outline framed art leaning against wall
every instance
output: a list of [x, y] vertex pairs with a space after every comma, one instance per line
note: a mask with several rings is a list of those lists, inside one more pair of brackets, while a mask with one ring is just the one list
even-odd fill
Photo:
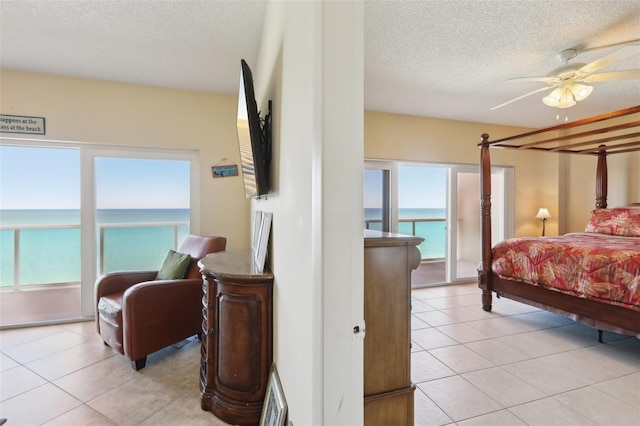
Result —
[[259, 426], [284, 426], [286, 423], [288, 407], [284, 393], [279, 377], [275, 363], [272, 366], [267, 387]]

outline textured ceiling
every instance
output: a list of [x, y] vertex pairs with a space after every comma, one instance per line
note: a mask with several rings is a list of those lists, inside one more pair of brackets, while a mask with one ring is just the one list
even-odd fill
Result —
[[[518, 0], [464, 1], [425, 0], [421, 1], [365, 1], [365, 109], [471, 121], [538, 127], [556, 124], [556, 113], [567, 114], [570, 120], [640, 104], [640, 80], [596, 83], [592, 95], [572, 108], [561, 110], [545, 106], [541, 100], [547, 93], [542, 92], [494, 111], [488, 108], [545, 85], [539, 82], [507, 82], [511, 77], [544, 76], [560, 65], [557, 54], [566, 48], [576, 48], [580, 53], [572, 62], [588, 63], [618, 49], [621, 43], [640, 40], [640, 1], [608, 0], [588, 1], [548, 0]], [[0, 0], [0, 64], [2, 68], [229, 94], [237, 93], [239, 58], [256, 64], [266, 4], [261, 1], [196, 1], [192, 0], [116, 1]], [[634, 55], [601, 71], [640, 69], [640, 55]]]

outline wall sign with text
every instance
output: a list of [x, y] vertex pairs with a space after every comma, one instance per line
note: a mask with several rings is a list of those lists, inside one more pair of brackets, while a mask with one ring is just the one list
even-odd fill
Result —
[[35, 134], [44, 135], [45, 133], [45, 118], [43, 117], [20, 116], [0, 114], [0, 132], [5, 133]]
[[238, 168], [235, 164], [233, 165], [221, 165], [212, 167], [212, 174], [214, 178], [228, 177], [233, 176], [238, 176]]

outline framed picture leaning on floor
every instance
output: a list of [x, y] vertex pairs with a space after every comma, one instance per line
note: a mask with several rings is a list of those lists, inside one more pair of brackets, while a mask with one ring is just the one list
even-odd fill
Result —
[[287, 412], [287, 403], [279, 377], [275, 363], [273, 363], [270, 373], [259, 426], [283, 426], [286, 424]]

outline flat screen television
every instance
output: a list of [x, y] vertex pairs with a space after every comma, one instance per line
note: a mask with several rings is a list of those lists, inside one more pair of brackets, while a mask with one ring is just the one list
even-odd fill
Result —
[[252, 73], [245, 60], [241, 60], [241, 67], [239, 88], [237, 122], [237, 132], [245, 194], [246, 198], [255, 198], [267, 194], [269, 190], [269, 170], [271, 150], [271, 132], [270, 128], [271, 102], [269, 100], [269, 110], [264, 119], [260, 118], [255, 97]]

